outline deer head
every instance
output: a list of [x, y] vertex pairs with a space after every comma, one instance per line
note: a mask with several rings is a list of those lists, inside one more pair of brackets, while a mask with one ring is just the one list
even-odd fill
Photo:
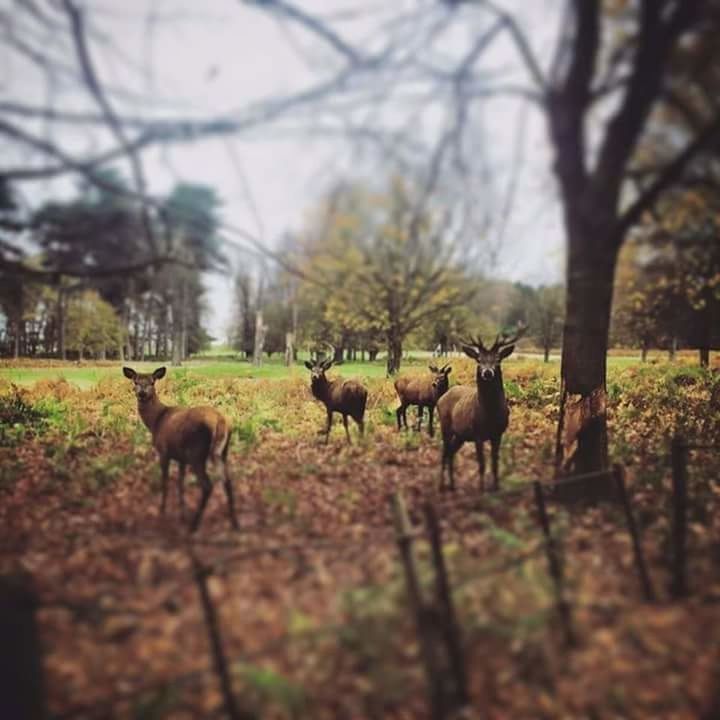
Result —
[[477, 364], [477, 376], [478, 382], [490, 382], [499, 376], [500, 363], [514, 351], [516, 342], [528, 330], [526, 325], [518, 325], [514, 334], [499, 333], [491, 347], [486, 347], [479, 336], [462, 342], [462, 348], [466, 355], [474, 359]]
[[333, 358], [322, 360], [316, 358], [304, 362], [305, 366], [311, 373], [311, 383], [325, 379], [325, 373], [334, 363]]
[[123, 373], [125, 377], [133, 381], [133, 390], [139, 402], [146, 402], [155, 398], [155, 382], [165, 376], [166, 372], [166, 367], [160, 367], [150, 374], [139, 373], [128, 367], [123, 367]]
[[429, 369], [433, 375], [432, 382], [432, 387], [434, 392], [438, 397], [444, 393], [448, 388], [449, 385], [448, 376], [452, 370], [451, 365], [447, 364], [441, 368], [439, 368], [433, 365], [428, 365]]

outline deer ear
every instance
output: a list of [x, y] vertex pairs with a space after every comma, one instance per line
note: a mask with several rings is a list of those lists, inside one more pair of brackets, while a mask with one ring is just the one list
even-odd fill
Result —
[[136, 371], [128, 367], [123, 367], [122, 370], [125, 377], [131, 380], [135, 379], [137, 375]]
[[304, 364], [307, 369], [312, 371], [313, 367], [314, 367], [312, 363], [309, 361], [305, 361], [305, 363]]
[[446, 376], [450, 374], [452, 371], [452, 367], [450, 366], [445, 366], [442, 371]]
[[327, 370], [334, 364], [334, 360], [335, 359], [331, 358], [327, 360], [325, 360], [322, 364], [323, 370]]
[[162, 379], [166, 374], [166, 367], [163, 366], [155, 370], [152, 374], [153, 379], [156, 380]]
[[429, 365], [428, 367], [430, 371], [434, 373], [438, 373], [439, 372], [437, 367], [434, 365]]
[[515, 348], [515, 346], [514, 345], [510, 345], [502, 350], [499, 354], [500, 361], [506, 358], [510, 355], [511, 355]]
[[476, 360], [478, 359], [478, 351], [471, 347], [466, 345], [462, 345], [462, 348], [466, 355]]

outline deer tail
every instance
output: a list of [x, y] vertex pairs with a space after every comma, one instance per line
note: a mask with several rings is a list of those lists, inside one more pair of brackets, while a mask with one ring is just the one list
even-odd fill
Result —
[[217, 421], [213, 430], [212, 435], [210, 449], [210, 458], [213, 463], [219, 460], [226, 458], [230, 439], [231, 430], [227, 420], [221, 415]]

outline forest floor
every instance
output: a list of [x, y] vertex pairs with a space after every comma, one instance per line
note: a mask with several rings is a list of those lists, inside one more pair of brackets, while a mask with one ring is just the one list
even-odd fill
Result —
[[[717, 370], [703, 371], [686, 364], [611, 365], [608, 384], [612, 458], [626, 465], [631, 496], [658, 602], [644, 603], [622, 512], [614, 503], [579, 509], [550, 502], [551, 519], [562, 549], [577, 646], [566, 648], [555, 607], [533, 500], [531, 480], [550, 480], [559, 389], [557, 364], [511, 359], [503, 366], [512, 415], [501, 453], [502, 489], [518, 488], [512, 498], [479, 494], [474, 449], [459, 452], [457, 492], [438, 495], [439, 440], [414, 431], [396, 432], [392, 382], [351, 365], [338, 369], [366, 376], [369, 392], [367, 435], [348, 446], [338, 421], [326, 447], [318, 435], [325, 411], [309, 394], [306, 372], [282, 378], [212, 375], [201, 366], [172, 371], [157, 389], [166, 402], [215, 405], [231, 418], [234, 430], [231, 460], [239, 509], [241, 532], [230, 531], [222, 488], [216, 488], [199, 532], [190, 540], [172, 487], [167, 515], [159, 514], [159, 470], [147, 431], [138, 418], [130, 384], [117, 370], [81, 388], [71, 375], [21, 386], [0, 375], [0, 573], [30, 573], [37, 593], [48, 703], [52, 718], [209, 718], [222, 716], [222, 702], [193, 573], [192, 555], [212, 570], [207, 587], [217, 611], [237, 702], [262, 718], [427, 718], [426, 688], [391, 520], [388, 495], [400, 490], [419, 528], [425, 501], [436, 503], [465, 653], [473, 718], [717, 718], [720, 680], [720, 450], [693, 451], [689, 468], [689, 597], [678, 602], [669, 597], [670, 479], [667, 443], [676, 430], [703, 444], [720, 444], [720, 388]], [[416, 544], [422, 585], [428, 594], [431, 578], [428, 543], [419, 538]], [[470, 383], [474, 373], [469, 361], [454, 359], [452, 379]], [[197, 502], [196, 486], [189, 484], [189, 506]]]

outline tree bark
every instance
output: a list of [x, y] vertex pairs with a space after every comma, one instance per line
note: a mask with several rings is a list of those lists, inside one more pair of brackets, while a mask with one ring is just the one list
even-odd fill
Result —
[[699, 347], [699, 362], [701, 367], [705, 368], [709, 367], [709, 356], [710, 350], [708, 346], [704, 347]]
[[253, 356], [253, 365], [258, 366], [262, 365], [262, 355], [265, 338], [265, 326], [263, 322], [263, 315], [262, 310], [258, 309], [256, 316], [254, 341]]
[[394, 329], [388, 335], [387, 375], [394, 375], [400, 370], [402, 358], [402, 341], [398, 334]]
[[17, 360], [20, 355], [20, 333], [21, 323], [18, 319], [14, 323], [15, 329], [13, 341], [13, 359]]
[[294, 358], [294, 336], [292, 332], [286, 332], [285, 337], [285, 365], [289, 367], [292, 365]]
[[66, 331], [65, 314], [65, 304], [66, 296], [61, 286], [58, 290], [57, 307], [58, 348], [58, 353], [61, 360], [66, 360], [66, 350], [65, 335]]
[[556, 448], [556, 471], [560, 474], [591, 472], [608, 467], [608, 448], [606, 406], [606, 359], [614, 274], [617, 252], [605, 244], [604, 222], [600, 219], [591, 231], [587, 226], [570, 226], [568, 234], [569, 255], [568, 260], [568, 282], [561, 368], [561, 403]]

